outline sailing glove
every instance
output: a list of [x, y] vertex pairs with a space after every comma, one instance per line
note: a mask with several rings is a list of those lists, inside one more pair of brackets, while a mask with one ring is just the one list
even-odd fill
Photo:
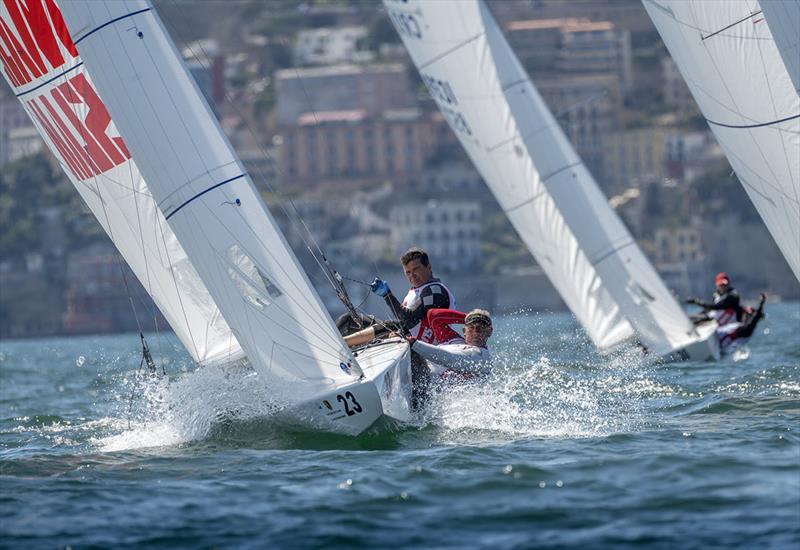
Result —
[[376, 277], [370, 285], [371, 291], [381, 297], [385, 297], [387, 295], [391, 292], [388, 283]]

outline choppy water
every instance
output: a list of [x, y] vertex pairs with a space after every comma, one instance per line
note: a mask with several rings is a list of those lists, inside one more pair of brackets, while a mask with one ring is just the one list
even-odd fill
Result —
[[0, 342], [0, 547], [284, 548], [550, 548], [554, 547], [761, 548], [799, 548], [800, 536], [800, 303], [772, 305], [744, 355], [715, 364], [642, 365], [625, 359], [604, 360], [596, 356], [570, 316], [561, 314], [519, 315], [499, 320], [496, 330], [497, 377], [488, 383], [447, 393], [416, 424], [399, 431], [352, 438], [288, 431], [271, 421], [270, 393], [249, 377], [216, 371], [196, 372], [172, 336], [149, 336], [157, 363], [165, 366], [173, 382], [149, 390], [130, 407], [129, 399], [140, 357], [136, 335]]

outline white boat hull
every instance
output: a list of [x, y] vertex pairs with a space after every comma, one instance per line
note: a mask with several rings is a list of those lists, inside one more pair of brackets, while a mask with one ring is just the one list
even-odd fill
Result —
[[710, 361], [718, 361], [720, 358], [720, 352], [719, 341], [716, 335], [717, 326], [716, 322], [708, 322], [697, 326], [696, 330], [699, 337], [685, 347], [670, 354], [664, 358], [667, 361], [693, 361], [697, 362]]
[[312, 429], [355, 436], [361, 434], [381, 419], [393, 422], [408, 422], [411, 418], [411, 402], [412, 388], [411, 379], [410, 348], [404, 340], [397, 339], [383, 342], [355, 353], [365, 377], [350, 384], [339, 386], [333, 390], [290, 408], [282, 415], [288, 423]]

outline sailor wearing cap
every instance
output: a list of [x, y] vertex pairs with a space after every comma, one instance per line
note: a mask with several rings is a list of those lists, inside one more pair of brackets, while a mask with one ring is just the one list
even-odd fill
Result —
[[708, 303], [700, 301], [696, 298], [688, 299], [687, 303], [700, 306], [704, 311], [703, 315], [692, 318], [695, 323], [702, 322], [711, 318], [716, 320], [720, 326], [733, 322], [741, 321], [743, 309], [740, 304], [740, 297], [738, 291], [731, 286], [729, 276], [724, 272], [720, 272], [715, 277], [715, 285], [716, 289], [713, 295], [712, 302]]
[[[488, 374], [492, 368], [491, 355], [487, 345], [493, 331], [491, 317], [488, 311], [481, 309], [475, 309], [466, 314], [449, 309], [433, 309], [428, 312], [427, 321], [438, 341], [449, 342], [444, 344], [435, 345], [410, 338], [412, 349], [426, 359], [433, 369], [443, 375], [460, 375], [464, 379]], [[448, 327], [449, 325], [464, 323], [464, 339], [459, 338], [457, 333]], [[443, 370], [434, 368], [433, 363]]]

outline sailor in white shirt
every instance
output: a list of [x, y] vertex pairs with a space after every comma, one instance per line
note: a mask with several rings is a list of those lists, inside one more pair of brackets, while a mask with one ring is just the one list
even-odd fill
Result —
[[[450, 339], [447, 343], [435, 345], [410, 338], [412, 349], [426, 359], [435, 372], [446, 379], [453, 378], [463, 380], [471, 379], [489, 374], [492, 367], [491, 354], [487, 346], [488, 340], [493, 332], [491, 316], [486, 310], [474, 309], [463, 317], [464, 329], [464, 338]], [[442, 327], [442, 322], [438, 319], [445, 319], [448, 324], [460, 322], [454, 318], [455, 311], [449, 310], [430, 310], [428, 321], [435, 335], [445, 330], [453, 331], [447, 327]], [[435, 368], [434, 364], [441, 368]]]

